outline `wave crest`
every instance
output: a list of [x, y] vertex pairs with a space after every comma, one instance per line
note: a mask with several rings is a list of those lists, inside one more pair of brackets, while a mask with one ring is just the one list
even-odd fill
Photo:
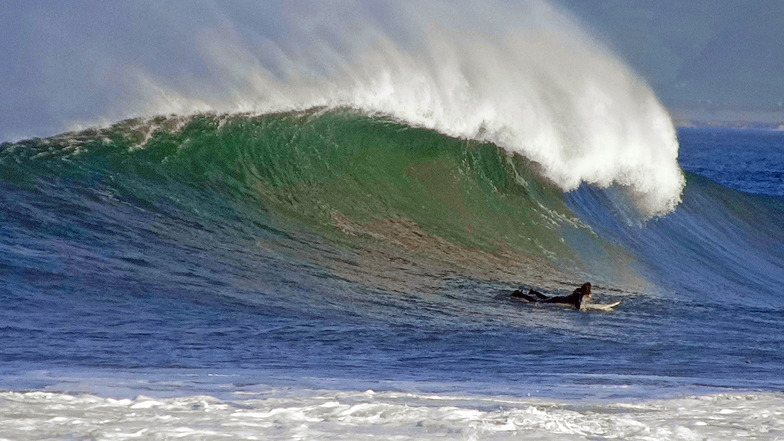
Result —
[[413, 125], [434, 129], [447, 135], [493, 142], [511, 151], [517, 152], [542, 165], [542, 173], [567, 192], [584, 182], [602, 187], [616, 184], [628, 189], [638, 209], [646, 216], [666, 214], [678, 205], [685, 182], [677, 162], [678, 146], [675, 130], [669, 115], [646, 84], [563, 12], [544, 2], [534, 1], [513, 5], [467, 1], [458, 6], [451, 2], [362, 4], [356, 2], [286, 5], [279, 13], [286, 23], [285, 38], [246, 30], [228, 22], [222, 28], [197, 32], [196, 42], [216, 80], [187, 85], [151, 72], [135, 72], [141, 95], [136, 114], [185, 113], [209, 111], [266, 113], [319, 107], [349, 107], [389, 115]]

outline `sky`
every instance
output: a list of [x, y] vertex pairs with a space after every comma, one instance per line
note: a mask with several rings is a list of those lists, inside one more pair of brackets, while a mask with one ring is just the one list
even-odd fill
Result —
[[725, 1], [703, 0], [674, 1], [666, 0], [644, 1], [610, 0], [558, 0], [560, 4], [569, 10], [590, 28], [640, 74], [644, 76], [662, 101], [672, 109], [713, 109], [762, 110], [780, 114], [771, 116], [784, 122], [784, 6], [784, 2], [777, 0], [741, 0]]
[[[312, 28], [319, 38], [332, 38], [318, 23], [345, 19], [320, 2], [228, 0], [151, 1], [47, 0], [28, 1], [0, 0], [0, 141], [51, 135], [73, 127], [76, 122], [105, 123], [132, 115], [146, 95], [135, 94], [141, 72], [152, 72], [193, 90], [205, 82], [233, 81], [204, 60], [204, 48], [216, 41], [242, 39], [244, 44], [263, 46], [270, 38], [279, 43], [276, 49], [258, 50], [259, 61], [286, 58], [274, 50], [285, 50], [289, 36], [286, 21], [297, 20], [298, 12], [311, 18], [302, 26]], [[688, 1], [676, 0], [629, 1], [625, 0], [554, 0], [647, 81], [664, 105], [674, 114], [709, 118], [712, 112], [729, 111], [733, 118], [784, 120], [784, 2], [779, 0]], [[408, 26], [398, 20], [388, 1], [357, 2], [358, 16], [372, 16], [393, 33]], [[472, 14], [478, 12], [459, 6], [449, 14]], [[504, 0], [512, 7], [524, 0]]]

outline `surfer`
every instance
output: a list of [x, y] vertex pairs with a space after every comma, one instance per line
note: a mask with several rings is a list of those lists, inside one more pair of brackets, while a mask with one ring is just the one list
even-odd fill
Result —
[[591, 284], [587, 282], [573, 291], [571, 295], [564, 296], [548, 297], [541, 293], [532, 289], [530, 289], [528, 294], [524, 294], [520, 289], [515, 290], [511, 295], [512, 297], [525, 299], [529, 302], [567, 304], [579, 310], [584, 296], [591, 298]]

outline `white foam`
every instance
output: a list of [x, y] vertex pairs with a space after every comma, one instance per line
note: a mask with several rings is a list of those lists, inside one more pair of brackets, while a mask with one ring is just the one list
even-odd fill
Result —
[[382, 14], [359, 2], [316, 3], [305, 6], [289, 4], [280, 19], [288, 25], [285, 38], [264, 37], [226, 24], [224, 28], [194, 31], [204, 57], [216, 80], [193, 83], [141, 70], [135, 72], [138, 99], [133, 114], [188, 113], [208, 111], [261, 113], [310, 108], [316, 106], [337, 107], [346, 106], [393, 116], [414, 125], [435, 129], [449, 135], [491, 141], [542, 164], [544, 174], [565, 190], [572, 190], [584, 182], [603, 187], [616, 184], [628, 189], [638, 207], [646, 216], [667, 213], [679, 203], [684, 180], [677, 162], [678, 146], [671, 118], [647, 85], [570, 18], [549, 4], [536, 0], [511, 5], [500, 1], [472, 1], [460, 2], [386, 2]]
[[610, 403], [594, 403], [471, 396], [448, 396], [387, 392], [370, 393], [287, 389], [270, 389], [253, 394], [237, 393], [236, 400], [226, 401], [203, 395], [156, 399], [140, 396], [133, 400], [104, 398], [93, 395], [70, 395], [47, 392], [0, 392], [0, 439], [170, 439], [366, 439], [533, 439], [582, 440], [593, 439], [664, 440], [708, 439], [715, 440], [746, 439], [784, 439], [784, 395], [769, 393], [745, 393], [693, 396], [676, 399]]

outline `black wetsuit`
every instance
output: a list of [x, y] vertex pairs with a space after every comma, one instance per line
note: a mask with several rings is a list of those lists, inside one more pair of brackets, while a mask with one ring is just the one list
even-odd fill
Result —
[[543, 294], [531, 289], [528, 294], [524, 294], [521, 290], [517, 290], [512, 293], [512, 297], [522, 298], [530, 302], [553, 303], [566, 304], [570, 305], [576, 309], [580, 309], [583, 297], [587, 294], [582, 287], [574, 290], [572, 294], [565, 296], [548, 297]]

